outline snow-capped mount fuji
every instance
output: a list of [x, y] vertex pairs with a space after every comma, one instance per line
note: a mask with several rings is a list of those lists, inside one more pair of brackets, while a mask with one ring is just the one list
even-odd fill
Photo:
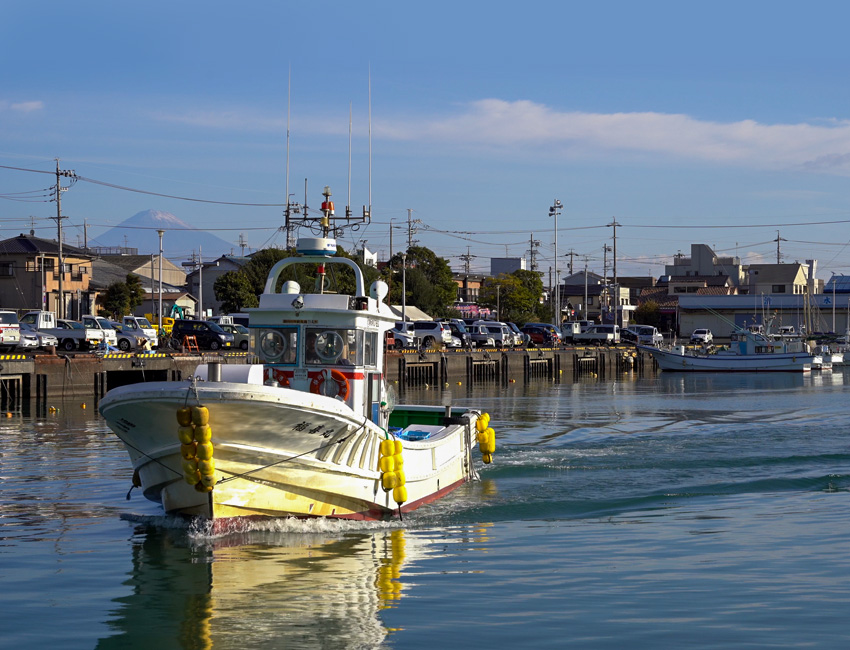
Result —
[[163, 243], [164, 256], [173, 259], [191, 258], [193, 252], [197, 253], [201, 249], [205, 260], [214, 259], [224, 254], [230, 254], [237, 246], [210, 233], [196, 228], [184, 222], [170, 212], [150, 209], [135, 214], [121, 223], [89, 241], [89, 247], [115, 247], [136, 248], [139, 254], [159, 254], [159, 239], [158, 230], [164, 230]]

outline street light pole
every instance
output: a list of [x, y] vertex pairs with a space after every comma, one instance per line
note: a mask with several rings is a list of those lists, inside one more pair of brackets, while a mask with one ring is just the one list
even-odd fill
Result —
[[554, 263], [555, 267], [554, 272], [556, 285], [555, 290], [555, 304], [554, 325], [559, 329], [561, 324], [560, 301], [560, 292], [558, 268], [558, 215], [561, 213], [562, 205], [561, 201], [556, 199], [553, 204], [549, 209], [549, 216], [554, 216]]
[[162, 291], [163, 287], [162, 278], [162, 266], [163, 244], [163, 240], [164, 230], [158, 230], [159, 240], [159, 292], [158, 315], [158, 336], [162, 336]]

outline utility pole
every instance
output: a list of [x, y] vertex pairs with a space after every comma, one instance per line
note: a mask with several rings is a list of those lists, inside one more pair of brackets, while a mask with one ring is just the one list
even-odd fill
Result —
[[65, 191], [70, 187], [61, 187], [60, 180], [62, 176], [72, 178], [75, 183], [76, 177], [74, 170], [61, 170], [59, 166], [59, 158], [56, 159], [56, 172], [55, 200], [57, 208], [57, 213], [56, 217], [51, 217], [57, 222], [58, 240], [58, 262], [59, 266], [58, 287], [58, 307], [57, 312], [60, 319], [64, 318], [64, 290], [63, 285], [64, 267], [62, 227], [62, 220], [68, 218], [61, 214], [61, 193]]
[[616, 229], [619, 224], [614, 216], [612, 223], [608, 224], [608, 225], [613, 227], [613, 284], [616, 285], [617, 283], [617, 236]]
[[470, 272], [470, 264], [471, 260], [475, 258], [476, 256], [471, 255], [470, 251], [470, 247], [468, 245], [467, 249], [467, 253], [458, 257], [464, 262], [464, 271], [467, 276]]
[[788, 241], [785, 239], [780, 237], [779, 231], [777, 229], [776, 245], [777, 243], [776, 252], [776, 263], [779, 264], [781, 263], [780, 242], [783, 241]]
[[529, 266], [531, 271], [537, 271], [538, 266], [536, 256], [537, 249], [541, 244], [541, 240], [535, 240], [531, 232], [530, 240], [529, 257], [530, 255]]
[[569, 274], [572, 275], [573, 273], [573, 260], [575, 253], [573, 249], [570, 249], [568, 253], [570, 257], [569, 268]]
[[412, 235], [418, 232], [416, 228], [415, 229], [415, 224], [421, 223], [421, 220], [417, 219], [412, 219], [412, 209], [408, 209], [408, 222], [407, 226], [408, 234], [408, 250], [415, 244], [419, 241], [412, 239]]

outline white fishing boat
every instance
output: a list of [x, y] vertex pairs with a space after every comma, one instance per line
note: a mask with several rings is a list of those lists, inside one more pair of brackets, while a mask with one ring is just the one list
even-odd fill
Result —
[[822, 356], [822, 369], [838, 367], [844, 365], [844, 353], [840, 351], [836, 345], [824, 345], [815, 346], [814, 354]]
[[689, 349], [682, 345], [675, 345], [668, 349], [643, 346], [637, 346], [652, 355], [662, 370], [669, 371], [702, 372], [765, 372], [769, 371], [786, 372], [807, 372], [811, 370], [814, 358], [802, 340], [785, 338], [777, 339], [766, 334], [739, 329], [732, 333], [728, 349], [705, 348]]
[[[215, 520], [261, 516], [333, 517], [377, 520], [413, 509], [441, 497], [476, 476], [472, 449], [479, 445], [484, 463], [490, 462], [496, 439], [486, 413], [466, 408], [395, 405], [384, 371], [384, 334], [395, 325], [396, 317], [384, 301], [389, 288], [379, 280], [366, 290], [361, 269], [350, 259], [335, 256], [336, 242], [326, 237], [298, 241], [301, 256], [282, 259], [271, 269], [258, 308], [249, 311], [252, 349], [261, 363], [250, 365], [201, 365], [189, 380], [149, 382], [111, 389], [100, 403], [100, 412], [128, 450], [134, 469], [134, 479], [148, 499], [162, 504], [167, 513], [198, 516]], [[282, 282], [282, 273], [294, 266], [315, 270], [317, 293], [307, 293], [294, 281]], [[328, 292], [326, 267], [333, 265], [335, 276], [355, 281], [354, 296]]]

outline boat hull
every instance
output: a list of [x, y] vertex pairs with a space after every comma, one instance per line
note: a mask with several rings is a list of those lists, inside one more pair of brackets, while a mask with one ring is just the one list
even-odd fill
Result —
[[[257, 517], [330, 517], [379, 520], [399, 511], [391, 492], [381, 488], [380, 443], [388, 435], [374, 423], [359, 416], [339, 400], [311, 393], [276, 387], [238, 383], [210, 382], [180, 385], [173, 382], [152, 382], [118, 388], [109, 392], [100, 405], [100, 411], [126, 447], [145, 497], [162, 505], [166, 513], [206, 517], [211, 519]], [[475, 442], [474, 425], [479, 413], [470, 411], [436, 436], [420, 441], [402, 440], [408, 499], [400, 508], [406, 512], [443, 496], [468, 480], [473, 474], [471, 450]], [[200, 492], [184, 479], [176, 413], [180, 406], [201, 404], [209, 408], [216, 482], [212, 492]]]
[[720, 353], [699, 355], [686, 353], [682, 354], [645, 346], [638, 347], [651, 354], [658, 364], [659, 368], [665, 371], [688, 372], [809, 372], [812, 367], [813, 356], [805, 353], [783, 353], [743, 355], [730, 353], [728, 354]]

